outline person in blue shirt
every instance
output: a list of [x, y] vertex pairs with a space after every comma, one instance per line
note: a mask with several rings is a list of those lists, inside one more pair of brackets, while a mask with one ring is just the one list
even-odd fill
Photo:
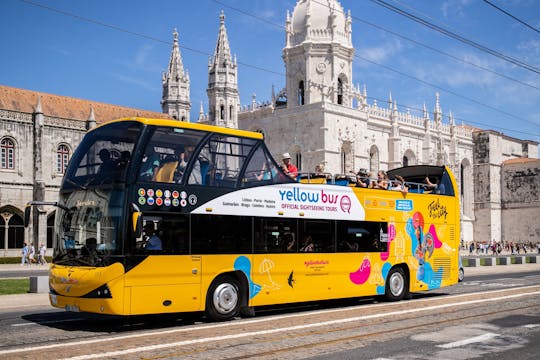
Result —
[[154, 227], [154, 223], [153, 222], [149, 222], [144, 225], [143, 230], [145, 234], [146, 238], [145, 242], [144, 249], [149, 250], [162, 250], [162, 244], [161, 240], [156, 234]]

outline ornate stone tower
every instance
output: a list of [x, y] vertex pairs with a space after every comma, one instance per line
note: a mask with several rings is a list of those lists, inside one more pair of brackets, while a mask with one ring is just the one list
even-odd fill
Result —
[[351, 106], [352, 78], [352, 61], [354, 53], [351, 37], [351, 17], [350, 13], [346, 16], [342, 7], [337, 0], [324, 0], [320, 1], [300, 0], [296, 5], [291, 18], [287, 12], [286, 27], [286, 45], [283, 51], [283, 57], [286, 68], [286, 82], [287, 104], [288, 108], [324, 101]]
[[175, 28], [173, 34], [174, 38], [173, 42], [173, 46], [169, 63], [168, 70], [162, 74], [162, 82], [163, 90], [161, 103], [163, 113], [167, 113], [172, 117], [179, 120], [189, 122], [191, 105], [190, 98], [190, 81], [188, 72], [184, 70], [178, 43], [178, 33]]
[[225, 16], [222, 10], [220, 17], [220, 27], [216, 47], [213, 57], [209, 59], [208, 69], [208, 85], [207, 92], [209, 104], [209, 112], [208, 121], [210, 124], [234, 128], [238, 128], [239, 91], [238, 93], [237, 64], [236, 59], [232, 59], [225, 23]]

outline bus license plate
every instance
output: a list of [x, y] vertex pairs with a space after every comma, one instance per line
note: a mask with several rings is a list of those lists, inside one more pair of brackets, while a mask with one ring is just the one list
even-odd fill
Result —
[[66, 305], [65, 308], [66, 311], [75, 312], [79, 312], [80, 310], [78, 306], [74, 305]]

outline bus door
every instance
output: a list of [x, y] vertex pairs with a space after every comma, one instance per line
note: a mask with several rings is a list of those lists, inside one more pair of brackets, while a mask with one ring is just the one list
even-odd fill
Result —
[[189, 220], [187, 216], [178, 215], [172, 216], [159, 216], [151, 217], [145, 215], [143, 236], [137, 240], [137, 256], [145, 258], [126, 274], [126, 288], [129, 293], [131, 314], [197, 311], [204, 307], [204, 299], [201, 299], [201, 287], [202, 259], [200, 255], [189, 255], [188, 228]]

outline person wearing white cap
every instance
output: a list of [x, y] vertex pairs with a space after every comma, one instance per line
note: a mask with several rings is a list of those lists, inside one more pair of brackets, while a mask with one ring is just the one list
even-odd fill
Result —
[[297, 167], [293, 164], [290, 162], [291, 158], [289, 153], [284, 153], [282, 156], [283, 165], [282, 168], [285, 173], [286, 174], [293, 179], [296, 180], [296, 179], [298, 175], [298, 171]]

